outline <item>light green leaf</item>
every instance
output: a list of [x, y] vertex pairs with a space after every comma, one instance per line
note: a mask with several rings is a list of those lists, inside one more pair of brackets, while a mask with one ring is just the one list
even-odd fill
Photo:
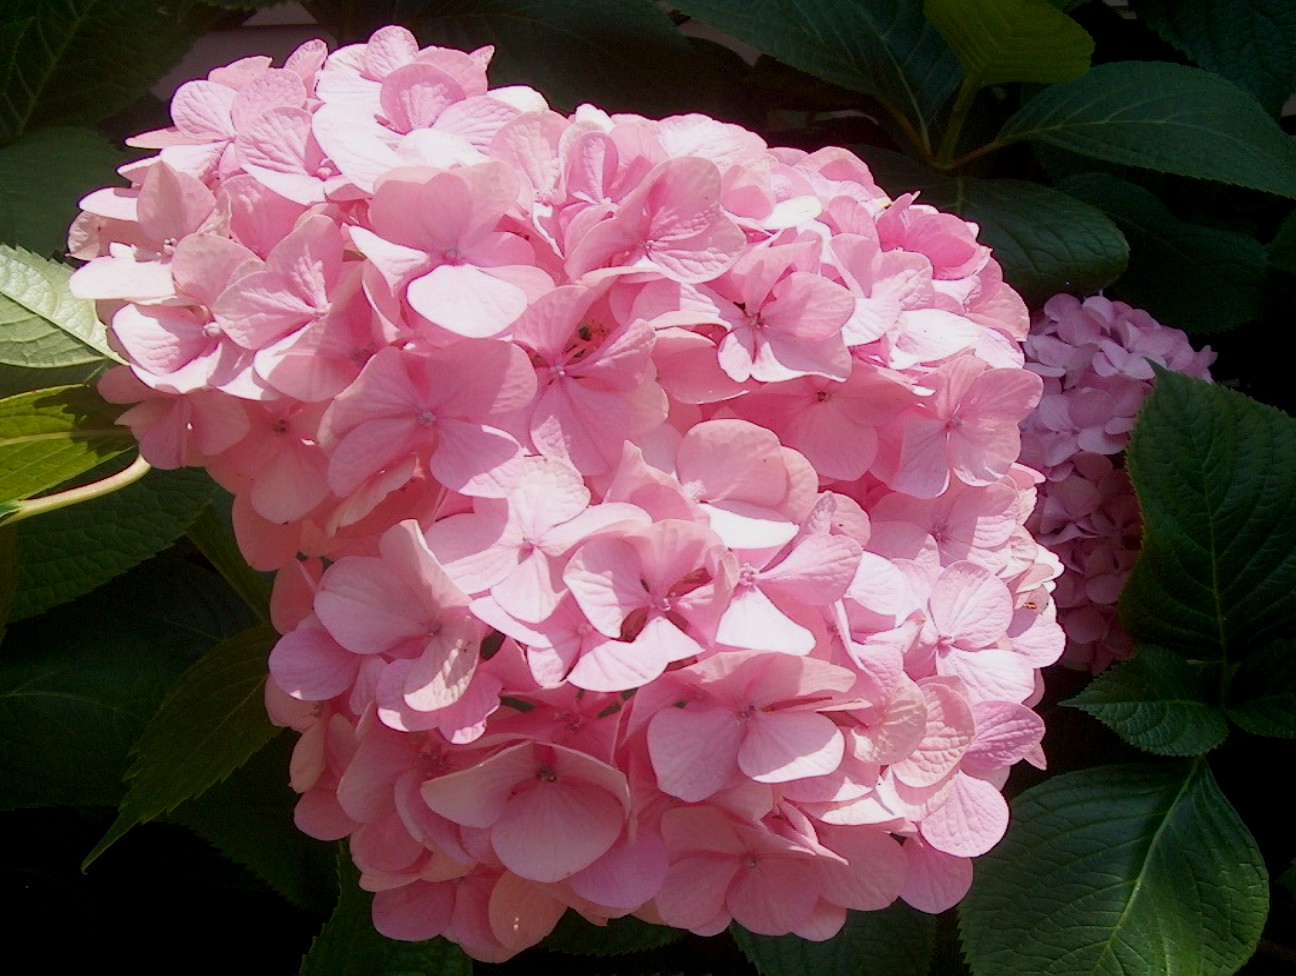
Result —
[[1036, 141], [1111, 162], [1222, 182], [1296, 198], [1296, 145], [1247, 93], [1205, 70], [1167, 63], [1124, 61], [1098, 65], [1079, 80], [1043, 90], [1006, 122], [997, 139], [1001, 145], [1021, 140]]
[[42, 258], [23, 249], [0, 244], [0, 363], [31, 368], [63, 367], [108, 359], [122, 361], [108, 346], [106, 329], [96, 316], [93, 302], [74, 298], [66, 286], [73, 270], [67, 266]]
[[731, 933], [746, 956], [763, 976], [922, 976], [928, 972], [933, 954], [935, 919], [897, 902], [886, 909], [873, 912], [849, 912], [843, 931], [830, 940], [815, 943], [793, 935], [777, 937], [754, 935], [734, 923], [730, 927]]
[[215, 486], [203, 471], [185, 470], [153, 471], [137, 483], [112, 494], [24, 521], [17, 527], [20, 564], [19, 585], [13, 608], [13, 619], [29, 617], [92, 590], [169, 546], [189, 525], [210, 499]]
[[1125, 269], [1129, 251], [1121, 231], [1100, 211], [1065, 194], [1032, 182], [936, 176], [910, 173], [890, 184], [885, 169], [877, 177], [891, 193], [919, 189], [921, 201], [953, 212], [980, 225], [978, 240], [991, 248], [1003, 268], [1005, 280], [1019, 291], [1030, 305], [1038, 305], [1058, 292], [1091, 293], [1114, 281]]
[[961, 74], [956, 57], [934, 28], [923, 19], [920, 6], [911, 0], [675, 0], [671, 5], [776, 59], [831, 83], [876, 97], [899, 116], [909, 120], [928, 143], [930, 123], [959, 86]]
[[1218, 74], [1254, 95], [1271, 115], [1276, 115], [1296, 88], [1296, 6], [1288, 0], [1137, 0], [1134, 6], [1140, 20], [1201, 67]]
[[305, 835], [293, 824], [293, 812], [298, 796], [288, 787], [287, 776], [296, 735], [278, 735], [225, 780], [211, 787], [201, 797], [187, 801], [166, 816], [166, 820], [189, 828], [230, 859], [243, 866], [293, 904], [321, 915], [328, 914], [334, 901], [335, 858], [333, 848]]
[[151, 718], [134, 750], [136, 758], [127, 774], [128, 786], [114, 823], [84, 861], [83, 870], [133, 826], [156, 818], [226, 778], [279, 732], [265, 714], [263, 694], [268, 654], [278, 635], [269, 624], [261, 624], [214, 647], [185, 671], [169, 691], [157, 713]]
[[68, 386], [22, 394], [0, 400], [0, 502], [28, 498], [86, 472], [133, 447], [135, 441], [127, 428], [116, 425], [115, 420], [121, 408], [104, 402], [93, 389], [81, 386]]
[[1296, 738], [1296, 640], [1289, 638], [1275, 641], [1252, 652], [1244, 659], [1229, 685], [1227, 715], [1242, 728], [1256, 735], [1281, 738]]
[[0, 149], [0, 241], [23, 246], [41, 254], [62, 253], [67, 247], [69, 226], [78, 213], [77, 201], [91, 191], [108, 184], [121, 184], [115, 170], [123, 161], [122, 154], [102, 136], [88, 128], [56, 127], [38, 130]]
[[40, 125], [84, 124], [99, 121], [130, 105], [181, 58], [210, 21], [210, 13], [200, 11], [185, 19], [153, 0], [7, 0], [3, 17], [6, 25], [28, 22], [22, 34], [10, 37], [7, 26], [0, 35], [8, 43], [12, 61], [6, 84], [0, 87], [0, 144], [11, 142], [30, 128]]
[[1267, 278], [1267, 258], [1264, 248], [1254, 239], [1243, 234], [1189, 223], [1174, 216], [1154, 194], [1136, 185], [1107, 174], [1091, 173], [1063, 179], [1058, 188], [1104, 211], [1121, 228], [1130, 244], [1130, 267], [1108, 294], [1150, 312], [1157, 320], [1195, 335], [1224, 331], [1263, 316], [1263, 287]]
[[594, 925], [575, 912], [569, 911], [561, 918], [553, 931], [542, 943], [546, 950], [576, 955], [599, 956], [613, 956], [659, 948], [681, 939], [685, 933], [681, 930], [645, 922], [631, 916], [609, 919], [606, 925]]
[[1080, 78], [1089, 68], [1095, 43], [1081, 26], [1045, 0], [924, 0], [924, 14], [954, 50], [963, 68], [969, 85], [975, 89], [1008, 82], [1060, 83]]
[[128, 766], [128, 753], [174, 679], [203, 651], [246, 624], [247, 612], [217, 576], [177, 557], [164, 556], [136, 569], [98, 591], [60, 609], [59, 613], [10, 625], [0, 655], [0, 808], [63, 805], [116, 805], [124, 790], [121, 778]]
[[1080, 694], [1064, 703], [1093, 715], [1134, 746], [1159, 755], [1180, 757], [1202, 755], [1224, 742], [1229, 730], [1223, 711], [1213, 703], [1220, 697], [1220, 670], [1192, 662], [1154, 644], [1139, 647], [1136, 656], [1095, 679]]
[[343, 845], [339, 845], [337, 867], [339, 898], [335, 911], [313, 943], [299, 970], [299, 976], [466, 976], [473, 974], [473, 962], [456, 946], [441, 937], [419, 942], [400, 942], [385, 938], [374, 929], [370, 913], [371, 896], [359, 888], [359, 874]]
[[1015, 802], [1013, 822], [1002, 844], [978, 861], [975, 884], [960, 907], [962, 944], [976, 976], [1131, 976], [1230, 976], [1250, 957], [1258, 942], [1268, 909], [1268, 883], [1263, 859], [1255, 842], [1217, 786], [1204, 760], [1187, 762], [1098, 768], [1057, 776], [1023, 793]]
[[1120, 613], [1126, 629], [1138, 642], [1162, 644], [1189, 658], [1237, 661], [1250, 649], [1288, 635], [1296, 612], [1296, 422], [1279, 411], [1226, 388], [1158, 369], [1156, 387], [1140, 412], [1127, 453], [1128, 467], [1144, 515], [1144, 545], [1120, 599]]

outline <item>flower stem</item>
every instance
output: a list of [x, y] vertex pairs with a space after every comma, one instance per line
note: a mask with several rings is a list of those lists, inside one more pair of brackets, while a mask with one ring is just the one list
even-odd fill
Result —
[[107, 495], [138, 481], [152, 468], [142, 457], [138, 456], [128, 467], [115, 474], [96, 482], [43, 497], [12, 502], [0, 509], [0, 524], [11, 524], [35, 516]]

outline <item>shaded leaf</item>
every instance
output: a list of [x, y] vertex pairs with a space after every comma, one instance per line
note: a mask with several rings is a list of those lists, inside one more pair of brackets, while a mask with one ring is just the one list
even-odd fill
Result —
[[247, 564], [233, 538], [209, 504], [187, 528], [188, 537], [255, 614], [262, 620], [269, 620], [270, 585], [266, 578]]
[[991, 247], [1004, 272], [1005, 280], [1021, 293], [1029, 305], [1038, 305], [1061, 291], [1090, 294], [1114, 281], [1125, 269], [1129, 250], [1119, 229], [1100, 211], [1063, 193], [1026, 181], [944, 177], [910, 171], [893, 182], [889, 180], [886, 167], [878, 167], [877, 177], [892, 194], [919, 188], [921, 201], [955, 213], [980, 225], [978, 240]]
[[1002, 844], [978, 861], [975, 884], [960, 907], [963, 946], [977, 976], [1038, 976], [1041, 972], [1095, 976], [1180, 976], [1229, 976], [1249, 958], [1259, 940], [1268, 909], [1268, 886], [1264, 863], [1256, 843], [1217, 786], [1205, 761], [1090, 769], [1055, 777], [1023, 793], [1014, 803], [1014, 820]]
[[1161, 756], [1201, 756], [1225, 741], [1229, 728], [1223, 712], [1212, 703], [1219, 699], [1219, 668], [1207, 668], [1154, 645], [1140, 646], [1136, 656], [1093, 680], [1080, 694], [1065, 702], [1098, 718], [1134, 746]]
[[577, 955], [600, 956], [618, 955], [658, 948], [679, 940], [685, 933], [681, 930], [661, 925], [654, 925], [630, 916], [609, 919], [606, 925], [594, 925], [575, 912], [569, 910], [559, 921], [552, 933], [545, 938], [543, 945], [547, 950]]
[[1254, 95], [1271, 115], [1276, 115], [1296, 88], [1296, 7], [1288, 0], [1137, 0], [1135, 7], [1138, 17], [1166, 41], [1184, 53], [1201, 67], [1221, 76]]
[[934, 28], [923, 19], [919, 5], [908, 0], [675, 0], [672, 5], [737, 39], [789, 65], [837, 85], [874, 96], [902, 118], [908, 119], [926, 138], [930, 123], [958, 87], [962, 77], [956, 57]]
[[166, 556], [136, 569], [98, 591], [64, 607], [57, 614], [11, 625], [0, 653], [0, 808], [63, 805], [116, 805], [124, 790], [121, 778], [128, 767], [128, 753], [171, 683], [199, 654], [245, 622], [244, 612], [217, 576], [181, 560]]
[[693, 50], [664, 13], [647, 0], [621, 0], [615, 4], [597, 0], [575, 0], [538, 4], [531, 0], [445, 0], [427, 5], [410, 21], [421, 41], [469, 50], [489, 43], [497, 47], [490, 71], [493, 84], [526, 84], [541, 90], [553, 105], [568, 110], [587, 100], [611, 111], [631, 110], [652, 114], [686, 110], [687, 91], [678, 84], [679, 72], [688, 71]]
[[46, 369], [40, 368], [27, 368], [0, 364], [0, 398], [64, 385], [92, 385], [95, 378], [104, 365], [103, 360], [70, 366]]
[[135, 758], [127, 774], [128, 786], [114, 823], [84, 861], [83, 869], [133, 826], [152, 819], [201, 794], [238, 768], [278, 732], [265, 714], [263, 698], [267, 656], [278, 634], [267, 624], [261, 624], [213, 647], [179, 677], [146, 727], [134, 750]]
[[128, 429], [115, 424], [121, 407], [105, 403], [93, 389], [82, 386], [68, 386], [22, 394], [0, 400], [0, 501], [24, 499], [54, 487], [90, 470], [133, 447], [134, 440]]
[[182, 824], [216, 847], [222, 854], [246, 868], [294, 905], [325, 915], [336, 900], [334, 854], [332, 847], [307, 836], [295, 827], [292, 814], [298, 797], [288, 786], [287, 779], [295, 735], [277, 735], [223, 782], [217, 783], [196, 799], [185, 802], [165, 817], [170, 822]]
[[93, 302], [73, 297], [66, 286], [73, 269], [20, 248], [0, 245], [0, 363], [33, 368], [63, 367], [109, 359], [121, 361], [108, 345], [106, 329], [96, 316]]
[[1294, 862], [1276, 879], [1278, 884], [1282, 886], [1294, 896], [1296, 896], [1296, 861], [1292, 861]]
[[201, 12], [184, 19], [151, 0], [8, 0], [4, 16], [6, 24], [29, 22], [19, 37], [0, 37], [10, 45], [12, 69], [0, 91], [0, 144], [8, 143], [33, 126], [93, 123], [130, 105], [179, 60], [209, 21], [209, 15]]
[[924, 14], [955, 51], [969, 84], [976, 89], [1006, 82], [1060, 83], [1077, 79], [1089, 69], [1094, 43], [1085, 30], [1046, 0], [924, 0]]
[[1238, 185], [1296, 198], [1296, 145], [1247, 93], [1203, 69], [1167, 63], [1125, 61], [1099, 65], [1078, 80], [1044, 89], [1006, 122], [997, 139], [1000, 144], [1023, 140], [1038, 141], [1106, 161]]
[[1271, 267], [1292, 274], [1296, 274], [1296, 211], [1290, 213], [1280, 226], [1274, 238], [1268, 246], [1268, 258]]
[[935, 918], [897, 901], [884, 910], [872, 912], [849, 912], [843, 931], [829, 941], [812, 942], [793, 935], [777, 937], [754, 935], [734, 923], [729, 929], [743, 952], [763, 976], [907, 976], [924, 976], [928, 971], [933, 956]]
[[1281, 738], [1296, 738], [1296, 640], [1288, 639], [1275, 641], [1251, 653], [1244, 659], [1229, 685], [1227, 715], [1242, 728], [1256, 735]]
[[105, 185], [121, 182], [115, 171], [123, 160], [121, 153], [102, 136], [90, 129], [69, 127], [39, 129], [0, 150], [0, 241], [23, 246], [41, 254], [61, 253], [67, 248], [68, 228], [79, 211], [77, 201], [91, 191]]
[[15, 526], [0, 526], [0, 644], [3, 644], [4, 637], [18, 582], [18, 559]]
[[214, 485], [203, 471], [186, 469], [171, 471], [152, 471], [137, 483], [112, 494], [22, 522], [18, 527], [19, 584], [13, 607], [13, 619], [28, 618], [91, 590], [169, 546], [188, 526], [210, 499]]
[[1229, 661], [1240, 660], [1249, 649], [1287, 635], [1296, 616], [1296, 422], [1279, 411], [1226, 388], [1158, 368], [1155, 389], [1140, 411], [1127, 453], [1129, 471], [1144, 518], [1144, 545], [1120, 599], [1120, 614], [1127, 631], [1139, 642], [1162, 644], [1186, 656]]
[[1124, 233], [1130, 244], [1129, 268], [1108, 294], [1150, 312], [1156, 319], [1194, 335], [1223, 331], [1263, 316], [1263, 289], [1267, 276], [1267, 259], [1264, 247], [1247, 235], [1181, 221], [1150, 191], [1110, 175], [1091, 173], [1068, 178], [1058, 185], [1061, 190], [1106, 212]]
[[416, 973], [420, 976], [472, 976], [473, 962], [457, 946], [440, 937], [420, 942], [401, 942], [385, 938], [374, 929], [370, 914], [371, 895], [359, 888], [359, 874], [343, 845], [339, 845], [337, 863], [339, 897], [334, 913], [313, 942], [299, 972], [299, 976], [409, 976]]

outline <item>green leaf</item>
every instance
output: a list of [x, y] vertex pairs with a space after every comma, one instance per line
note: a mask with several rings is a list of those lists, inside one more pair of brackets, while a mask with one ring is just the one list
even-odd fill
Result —
[[269, 624], [261, 624], [214, 647], [184, 672], [168, 693], [158, 711], [148, 723], [134, 751], [137, 756], [127, 774], [128, 788], [113, 824], [81, 865], [84, 869], [133, 826], [150, 820], [201, 794], [230, 775], [279, 731], [270, 722], [264, 710], [263, 688], [266, 677], [266, 658], [278, 635]]
[[884, 910], [872, 912], [849, 912], [843, 931], [830, 940], [815, 943], [793, 935], [775, 937], [752, 934], [734, 923], [730, 927], [731, 933], [746, 956], [763, 976], [922, 976], [928, 972], [933, 953], [935, 918], [916, 911], [899, 901]]
[[962, 76], [955, 56], [913, 0], [674, 0], [672, 6], [787, 64], [839, 86], [872, 95], [900, 117], [910, 121], [928, 144], [930, 123], [958, 87]]
[[1248, 649], [1288, 635], [1296, 612], [1296, 422], [1279, 411], [1226, 388], [1158, 369], [1156, 387], [1140, 412], [1127, 453], [1128, 467], [1144, 518], [1143, 548], [1120, 598], [1121, 618], [1128, 632], [1139, 642], [1163, 644], [1187, 657], [1239, 661]]
[[63, 367], [109, 359], [122, 362], [108, 346], [106, 329], [96, 316], [93, 302], [75, 298], [69, 293], [67, 284], [72, 268], [40, 257], [22, 249], [0, 244], [0, 363], [31, 368]]
[[1139, 0], [1134, 6], [1140, 20], [1201, 67], [1218, 74], [1254, 95], [1271, 115], [1277, 115], [1296, 87], [1296, 7], [1288, 0]]
[[67, 247], [69, 226], [79, 211], [77, 201], [94, 189], [121, 181], [114, 170], [123, 162], [121, 153], [102, 136], [88, 128], [56, 127], [38, 130], [0, 149], [0, 241], [21, 245], [42, 254], [62, 253]]
[[1244, 659], [1229, 685], [1227, 715], [1243, 729], [1256, 735], [1281, 738], [1296, 738], [1296, 640], [1289, 638], [1275, 641], [1251, 653]]
[[71, 366], [46, 369], [40, 368], [26, 368], [0, 364], [0, 398], [66, 385], [93, 385], [95, 378], [104, 365], [103, 360]]
[[1286, 889], [1294, 896], [1296, 896], [1296, 859], [1292, 864], [1276, 879], [1277, 883]]
[[313, 942], [299, 972], [299, 976], [409, 976], [416, 973], [420, 976], [472, 976], [473, 963], [458, 947], [441, 937], [419, 942], [400, 942], [385, 938], [374, 929], [370, 913], [371, 896], [359, 888], [359, 875], [343, 845], [339, 845], [337, 864], [339, 899], [334, 913]]
[[1271, 267], [1292, 274], [1296, 274], [1296, 210], [1286, 217], [1268, 247], [1268, 258]]
[[163, 557], [138, 568], [96, 592], [39, 619], [10, 624], [0, 656], [0, 808], [64, 805], [115, 805], [121, 797], [129, 751], [175, 678], [204, 650], [245, 624], [246, 612], [216, 575], [179, 558]]
[[960, 907], [963, 946], [976, 976], [1038, 976], [1042, 973], [1093, 976], [1229, 976], [1249, 958], [1258, 943], [1268, 909], [1268, 885], [1263, 859], [1255, 842], [1217, 786], [1204, 760], [1186, 762], [1098, 768], [1057, 776], [1023, 793], [1014, 803], [1014, 821], [1001, 845], [978, 861], [976, 882]]
[[884, 168], [877, 176], [892, 194], [919, 189], [921, 201], [953, 212], [980, 225], [978, 240], [990, 247], [1003, 268], [1006, 281], [1019, 291], [1030, 305], [1038, 305], [1059, 291], [1089, 294], [1111, 283], [1124, 271], [1129, 251], [1121, 231], [1100, 211], [1065, 194], [1031, 182], [935, 176], [910, 171], [892, 184]]
[[[0, 35], [0, 53], [8, 41], [11, 59], [6, 85], [0, 87], [0, 144], [11, 142], [36, 125], [84, 124], [99, 121], [130, 105], [179, 60], [211, 19], [204, 12], [186, 20], [160, 7], [155, 0], [8, 0], [4, 16], [7, 28]], [[20, 36], [11, 34], [7, 25], [29, 22]]]
[[261, 620], [269, 620], [270, 585], [265, 577], [249, 566], [240, 551], [236, 542], [209, 505], [199, 515], [187, 530], [188, 537]]
[[1260, 318], [1264, 310], [1262, 289], [1266, 281], [1268, 260], [1264, 248], [1252, 238], [1236, 232], [1211, 228], [1179, 220], [1150, 191], [1108, 174], [1090, 173], [1064, 179], [1058, 188], [1104, 211], [1123, 231], [1130, 244], [1129, 269], [1108, 294], [1150, 312], [1158, 320], [1194, 335], [1223, 331]]
[[203, 471], [185, 469], [173, 471], [152, 471], [139, 482], [116, 493], [25, 521], [17, 527], [20, 563], [19, 586], [13, 609], [14, 620], [29, 617], [92, 590], [170, 545], [189, 525], [210, 499], [215, 486]]
[[1038, 141], [1106, 161], [1238, 185], [1296, 198], [1296, 145], [1248, 94], [1207, 71], [1175, 64], [1125, 61], [1098, 65], [1079, 80], [1043, 90], [1006, 122], [997, 139], [1001, 145], [1021, 140]]
[[1140, 646], [1136, 656], [1095, 679], [1080, 694], [1064, 703], [1093, 715], [1134, 746], [1162, 756], [1200, 756], [1223, 743], [1229, 731], [1223, 711], [1211, 703], [1219, 699], [1219, 668], [1208, 669], [1199, 663], [1187, 661], [1172, 652], [1155, 645]]
[[298, 796], [287, 785], [287, 773], [297, 735], [278, 735], [224, 781], [211, 787], [200, 797], [183, 803], [165, 818], [189, 828], [230, 859], [243, 866], [293, 904], [324, 916], [330, 911], [335, 899], [335, 860], [333, 848], [303, 834], [293, 823], [293, 812]]
[[23, 499], [59, 485], [134, 447], [134, 440], [128, 429], [116, 425], [115, 420], [121, 410], [120, 406], [107, 404], [93, 389], [81, 386], [68, 386], [22, 394], [0, 400], [0, 501]]
[[609, 919], [606, 925], [594, 925], [575, 912], [569, 911], [561, 918], [553, 931], [543, 942], [544, 949], [575, 955], [612, 956], [659, 948], [679, 940], [685, 933], [681, 930], [645, 922], [631, 916]]
[[963, 68], [969, 85], [976, 89], [1007, 82], [1059, 83], [1074, 80], [1089, 71], [1094, 42], [1081, 26], [1045, 0], [924, 0], [924, 14], [954, 50]]
[[[560, 3], [537, 3], [532, 0], [439, 0], [412, 18], [411, 25], [422, 41], [469, 50], [490, 43], [498, 48], [491, 65], [492, 84], [526, 84], [540, 89], [553, 105], [569, 110], [582, 102], [593, 102], [609, 110], [631, 110], [652, 114], [686, 111], [687, 87], [677, 81], [691, 67], [692, 49], [667, 16], [647, 0], [621, 0], [615, 4], [599, 0], [564, 0]], [[382, 19], [382, 11], [376, 7], [371, 14]]]
[[4, 638], [18, 583], [18, 558], [15, 526], [0, 526], [0, 644], [3, 644]]

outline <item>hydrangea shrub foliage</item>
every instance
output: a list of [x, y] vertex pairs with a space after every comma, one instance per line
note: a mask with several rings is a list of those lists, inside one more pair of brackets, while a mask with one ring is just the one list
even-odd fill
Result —
[[[144, 905], [182, 917], [146, 879], [188, 863], [302, 973], [523, 971], [555, 961], [588, 972], [928, 973], [1231, 973], [1279, 957], [1296, 906], [1279, 876], [1296, 854], [1244, 770], [1253, 757], [1288, 763], [1296, 725], [1296, 435], [1287, 387], [1252, 338], [1293, 297], [1296, 151], [1275, 118], [1296, 83], [1296, 18], [1259, 0], [1201, 0], [1195, 21], [1145, 0], [1123, 19], [1105, 5], [1027, 0], [819, 2], [393, 4], [378, 21], [366, 5], [333, 0], [309, 6], [323, 35], [275, 58], [255, 54], [179, 84], [162, 113], [136, 101], [193, 37], [264, 7], [21, 9], [0, 24], [12, 49], [0, 149], [0, 216], [0, 681], [4, 817], [42, 840], [6, 870], [43, 879], [30, 914], [128, 876], [98, 926], [111, 944]], [[103, 99], [83, 98], [107, 49], [128, 56]], [[1267, 17], [1262, 72], [1228, 44]]]

